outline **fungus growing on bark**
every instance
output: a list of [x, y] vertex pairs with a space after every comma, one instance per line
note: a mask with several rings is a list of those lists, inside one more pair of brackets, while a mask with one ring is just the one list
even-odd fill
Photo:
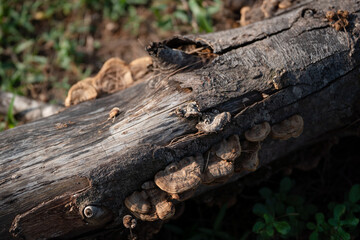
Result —
[[303, 130], [303, 127], [304, 123], [302, 117], [299, 115], [293, 115], [293, 116], [283, 121], [278, 124], [273, 125], [271, 129], [271, 135], [273, 139], [287, 140], [288, 139], [292, 137], [296, 138], [296, 137], [300, 136]]
[[267, 122], [263, 122], [263, 123], [255, 125], [251, 129], [246, 131], [245, 133], [245, 137], [248, 141], [253, 142], [259, 142], [265, 140], [265, 139], [269, 134], [271, 130], [270, 124]]
[[238, 135], [233, 135], [226, 139], [222, 140], [221, 142], [213, 146], [208, 153], [209, 157], [208, 164], [205, 168], [204, 172], [202, 176], [202, 182], [205, 184], [212, 184], [223, 183], [227, 181], [231, 177], [234, 172], [234, 160], [240, 156], [241, 152], [241, 147]]
[[205, 116], [205, 119], [201, 122], [199, 122], [196, 126], [197, 129], [203, 132], [208, 133], [213, 133], [221, 131], [225, 126], [231, 119], [231, 114], [228, 112], [223, 112], [214, 116], [210, 115]]
[[65, 106], [68, 107], [71, 105], [75, 105], [81, 102], [87, 101], [93, 99], [94, 99], [98, 96], [96, 89], [92, 86], [91, 82], [92, 80], [91, 78], [87, 78], [83, 80], [78, 82], [71, 87], [65, 100]]
[[185, 192], [185, 191], [196, 188], [201, 182], [201, 172], [203, 164], [203, 159], [201, 155], [197, 155], [196, 157], [187, 157], [176, 163], [172, 163], [166, 167], [163, 171], [158, 172], [155, 176], [155, 183], [158, 187], [166, 192], [173, 194]]
[[109, 118], [107, 120], [113, 119], [113, 123], [115, 121], [115, 117], [119, 115], [120, 111], [121, 110], [117, 107], [114, 107], [109, 113]]
[[105, 62], [103, 66], [99, 72], [92, 80], [92, 84], [96, 89], [98, 93], [112, 93], [126, 88], [133, 83], [133, 81], [130, 70], [125, 62], [118, 58], [111, 58]]
[[227, 139], [223, 139], [220, 143], [213, 146], [213, 150], [219, 158], [223, 159], [224, 160], [233, 161], [238, 157], [240, 156], [241, 152], [241, 147], [239, 139], [240, 138], [236, 135], [232, 135]]
[[135, 192], [126, 198], [124, 204], [125, 202], [125, 205], [130, 211], [144, 214], [149, 212], [151, 210], [151, 206], [149, 200], [148, 202], [147, 196], [144, 192], [140, 192], [136, 191]]
[[207, 184], [217, 183], [221, 183], [225, 181], [229, 178], [231, 177], [234, 172], [234, 163], [233, 161], [229, 161], [222, 159], [215, 155], [210, 156], [210, 157], [208, 165], [204, 172], [202, 176], [202, 183]]
[[165, 220], [171, 218], [175, 213], [175, 208], [172, 202], [168, 201], [168, 196], [166, 192], [162, 191], [155, 186], [154, 188], [150, 188], [146, 190], [144, 190], [148, 196], [151, 203], [156, 212], [156, 214], [161, 220]]
[[259, 142], [253, 142], [245, 141], [241, 143], [242, 147], [242, 153], [240, 157], [235, 162], [235, 172], [240, 172], [243, 170], [251, 171], [255, 171], [257, 168], [259, 164], [258, 152], [261, 148], [261, 146]]
[[138, 58], [129, 63], [129, 67], [133, 80], [136, 81], [144, 77], [150, 71], [149, 66], [152, 65], [152, 58], [148, 56], [144, 57]]

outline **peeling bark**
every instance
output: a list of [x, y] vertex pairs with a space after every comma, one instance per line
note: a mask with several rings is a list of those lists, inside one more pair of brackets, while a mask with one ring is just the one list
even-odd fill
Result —
[[[260, 167], [303, 147], [320, 141], [327, 137], [336, 135], [359, 118], [360, 110], [359, 105], [360, 87], [359, 38], [360, 26], [359, 19], [360, 3], [354, 0], [342, 1], [307, 1], [276, 17], [240, 28], [206, 35], [178, 37], [152, 45], [152, 50], [183, 51], [180, 59], [198, 59], [182, 49], [191, 44], [211, 50], [202, 64], [189, 68], [172, 60], [170, 69], [178, 69], [169, 74], [166, 63], [168, 55], [161, 59], [156, 77], [107, 97], [82, 103], [67, 109], [61, 113], [0, 133], [0, 237], [10, 240], [10, 234], [28, 239], [60, 237], [66, 239], [80, 236], [88, 238], [126, 229], [122, 226], [122, 217], [129, 212], [124, 205], [124, 199], [136, 190], [146, 181], [154, 179], [154, 175], [169, 164], [185, 157], [207, 152], [213, 145], [234, 134], [244, 140], [244, 132], [259, 123], [268, 122], [273, 125], [296, 114], [301, 115], [304, 121], [304, 129], [301, 136], [284, 141], [267, 138], [262, 144], [259, 153]], [[350, 14], [348, 31], [337, 31], [324, 20], [326, 11], [331, 8], [348, 10]], [[231, 121], [215, 132], [198, 132], [197, 123], [223, 112], [231, 113]], [[194, 101], [198, 107], [199, 116], [186, 118], [179, 116], [177, 109], [182, 109]], [[104, 213], [88, 219], [83, 213], [85, 206], [94, 206]], [[107, 121], [109, 111], [117, 106], [121, 111], [114, 121]], [[234, 181], [250, 172], [244, 171], [231, 177], [230, 181]], [[197, 189], [197, 193], [207, 191], [212, 187], [202, 186]]]

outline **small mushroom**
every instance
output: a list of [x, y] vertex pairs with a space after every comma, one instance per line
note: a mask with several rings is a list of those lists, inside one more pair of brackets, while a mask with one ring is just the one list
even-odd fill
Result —
[[241, 147], [240, 143], [239, 138], [237, 135], [233, 135], [226, 139], [225, 139], [221, 142], [213, 147], [215, 152], [217, 156], [224, 160], [233, 161], [238, 157], [240, 156], [241, 152]]
[[120, 109], [118, 107], [114, 107], [109, 113], [109, 118], [107, 120], [113, 119], [113, 123], [114, 121], [116, 116], [118, 116], [120, 112]]
[[132, 229], [136, 227], [137, 223], [136, 219], [135, 219], [130, 215], [125, 215], [123, 218], [123, 226], [124, 224], [125, 228]]
[[245, 133], [245, 137], [248, 141], [253, 142], [259, 142], [265, 140], [265, 139], [269, 134], [271, 130], [270, 124], [267, 122], [263, 122], [263, 123], [255, 125], [251, 129], [246, 131]]
[[204, 121], [200, 122], [196, 125], [196, 128], [201, 131], [207, 133], [213, 133], [221, 131], [225, 126], [231, 119], [231, 114], [228, 112], [223, 112], [214, 116], [208, 115], [205, 117]]
[[210, 184], [215, 183], [213, 182], [217, 180], [220, 182], [226, 181], [227, 179], [231, 177], [234, 172], [234, 162], [225, 160], [221, 158], [214, 154], [210, 156], [209, 163], [202, 176], [202, 183], [206, 184]]
[[302, 117], [299, 115], [293, 115], [293, 116], [279, 123], [272, 126], [271, 133], [272, 138], [275, 139], [286, 140], [292, 137], [296, 138], [296, 137], [300, 136], [303, 130], [303, 127], [304, 123]]
[[129, 66], [131, 73], [132, 76], [134, 80], [135, 81], [139, 80], [145, 76], [150, 71], [149, 66], [153, 65], [152, 64], [152, 58], [148, 56], [144, 57], [138, 58], [130, 62]]
[[149, 201], [147, 199], [147, 195], [144, 194], [144, 192], [140, 192], [136, 191], [135, 192], [126, 198], [124, 204], [125, 202], [125, 205], [130, 211], [144, 214], [149, 212], [151, 210], [151, 206]]
[[98, 93], [112, 93], [126, 88], [133, 83], [133, 81], [130, 70], [125, 62], [118, 58], [111, 58], [105, 62], [103, 66], [99, 72], [92, 80], [92, 84], [96, 89]]
[[258, 152], [261, 148], [261, 146], [259, 142], [253, 142], [245, 141], [241, 143], [243, 147], [242, 155], [235, 162], [235, 172], [240, 172], [243, 170], [251, 171], [255, 171], [257, 168], [259, 164]]
[[201, 155], [197, 155], [196, 157], [187, 157], [178, 162], [168, 165], [163, 171], [159, 171], [155, 176], [155, 184], [161, 189], [168, 193], [172, 194], [185, 192], [185, 191], [196, 188], [201, 182], [201, 173], [202, 167], [204, 163], [203, 159]]
[[65, 106], [68, 107], [71, 105], [75, 105], [81, 102], [87, 101], [93, 99], [95, 99], [98, 95], [96, 90], [91, 84], [92, 78], [87, 78], [85, 79], [80, 81], [73, 85], [68, 92], [68, 94], [65, 100]]

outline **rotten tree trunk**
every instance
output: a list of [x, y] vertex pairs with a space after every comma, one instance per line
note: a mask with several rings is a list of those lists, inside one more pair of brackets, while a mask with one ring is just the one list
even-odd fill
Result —
[[[304, 120], [304, 132], [299, 138], [282, 141], [266, 138], [259, 153], [261, 167], [295, 150], [318, 141], [326, 136], [333, 135], [359, 118], [360, 75], [359, 60], [359, 17], [360, 1], [328, 1], [306, 1], [271, 19], [237, 29], [205, 35], [176, 38], [152, 46], [149, 51], [159, 57], [161, 51], [189, 44], [210, 48], [217, 57], [203, 66], [180, 71], [175, 74], [163, 73], [147, 81], [102, 99], [86, 102], [70, 108], [56, 115], [0, 133], [0, 239], [8, 239], [12, 235], [28, 239], [49, 238], [71, 238], [81, 235], [90, 238], [96, 229], [106, 232], [121, 228], [122, 218], [128, 212], [124, 205], [124, 199], [148, 180], [153, 180], [155, 174], [169, 164], [185, 157], [206, 152], [212, 145], [236, 133], [244, 140], [244, 132], [255, 124], [266, 121], [273, 125], [295, 114], [301, 115]], [[196, 101], [203, 116], [218, 112], [230, 112], [231, 120], [223, 129], [214, 133], [195, 134], [199, 119], [186, 119], [175, 114], [175, 109]], [[324, 20], [326, 11], [332, 8], [350, 11], [349, 25], [346, 31], [337, 31]], [[94, 206], [104, 212], [98, 213], [104, 217], [94, 220], [83, 217], [83, 209], [87, 206]], [[120, 115], [113, 121], [107, 121], [108, 113], [113, 107], [120, 107]], [[236, 180], [248, 172], [234, 175], [232, 180]], [[206, 191], [208, 187], [202, 186], [197, 191]], [[158, 61], [171, 61], [165, 58]]]

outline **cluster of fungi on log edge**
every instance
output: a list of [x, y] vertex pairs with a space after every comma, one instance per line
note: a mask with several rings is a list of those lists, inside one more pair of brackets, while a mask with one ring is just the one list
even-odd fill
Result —
[[[125, 199], [125, 205], [134, 216], [144, 221], [167, 220], [174, 216], [175, 212], [174, 204], [191, 198], [199, 184], [210, 185], [224, 184], [235, 172], [239, 173], [243, 171], [255, 171], [259, 164], [258, 152], [260, 149], [260, 143], [265, 140], [269, 134], [275, 139], [286, 140], [292, 137], [296, 138], [303, 132], [303, 118], [299, 115], [294, 115], [272, 126], [267, 122], [254, 125], [251, 129], [247, 130], [244, 135], [245, 139], [241, 145], [239, 135], [233, 135], [212, 146], [207, 152], [193, 156], [186, 157], [179, 161], [170, 164], [164, 169], [155, 174], [153, 181], [148, 181], [143, 184], [140, 191], [135, 191]], [[223, 127], [223, 123], [219, 124]]]

